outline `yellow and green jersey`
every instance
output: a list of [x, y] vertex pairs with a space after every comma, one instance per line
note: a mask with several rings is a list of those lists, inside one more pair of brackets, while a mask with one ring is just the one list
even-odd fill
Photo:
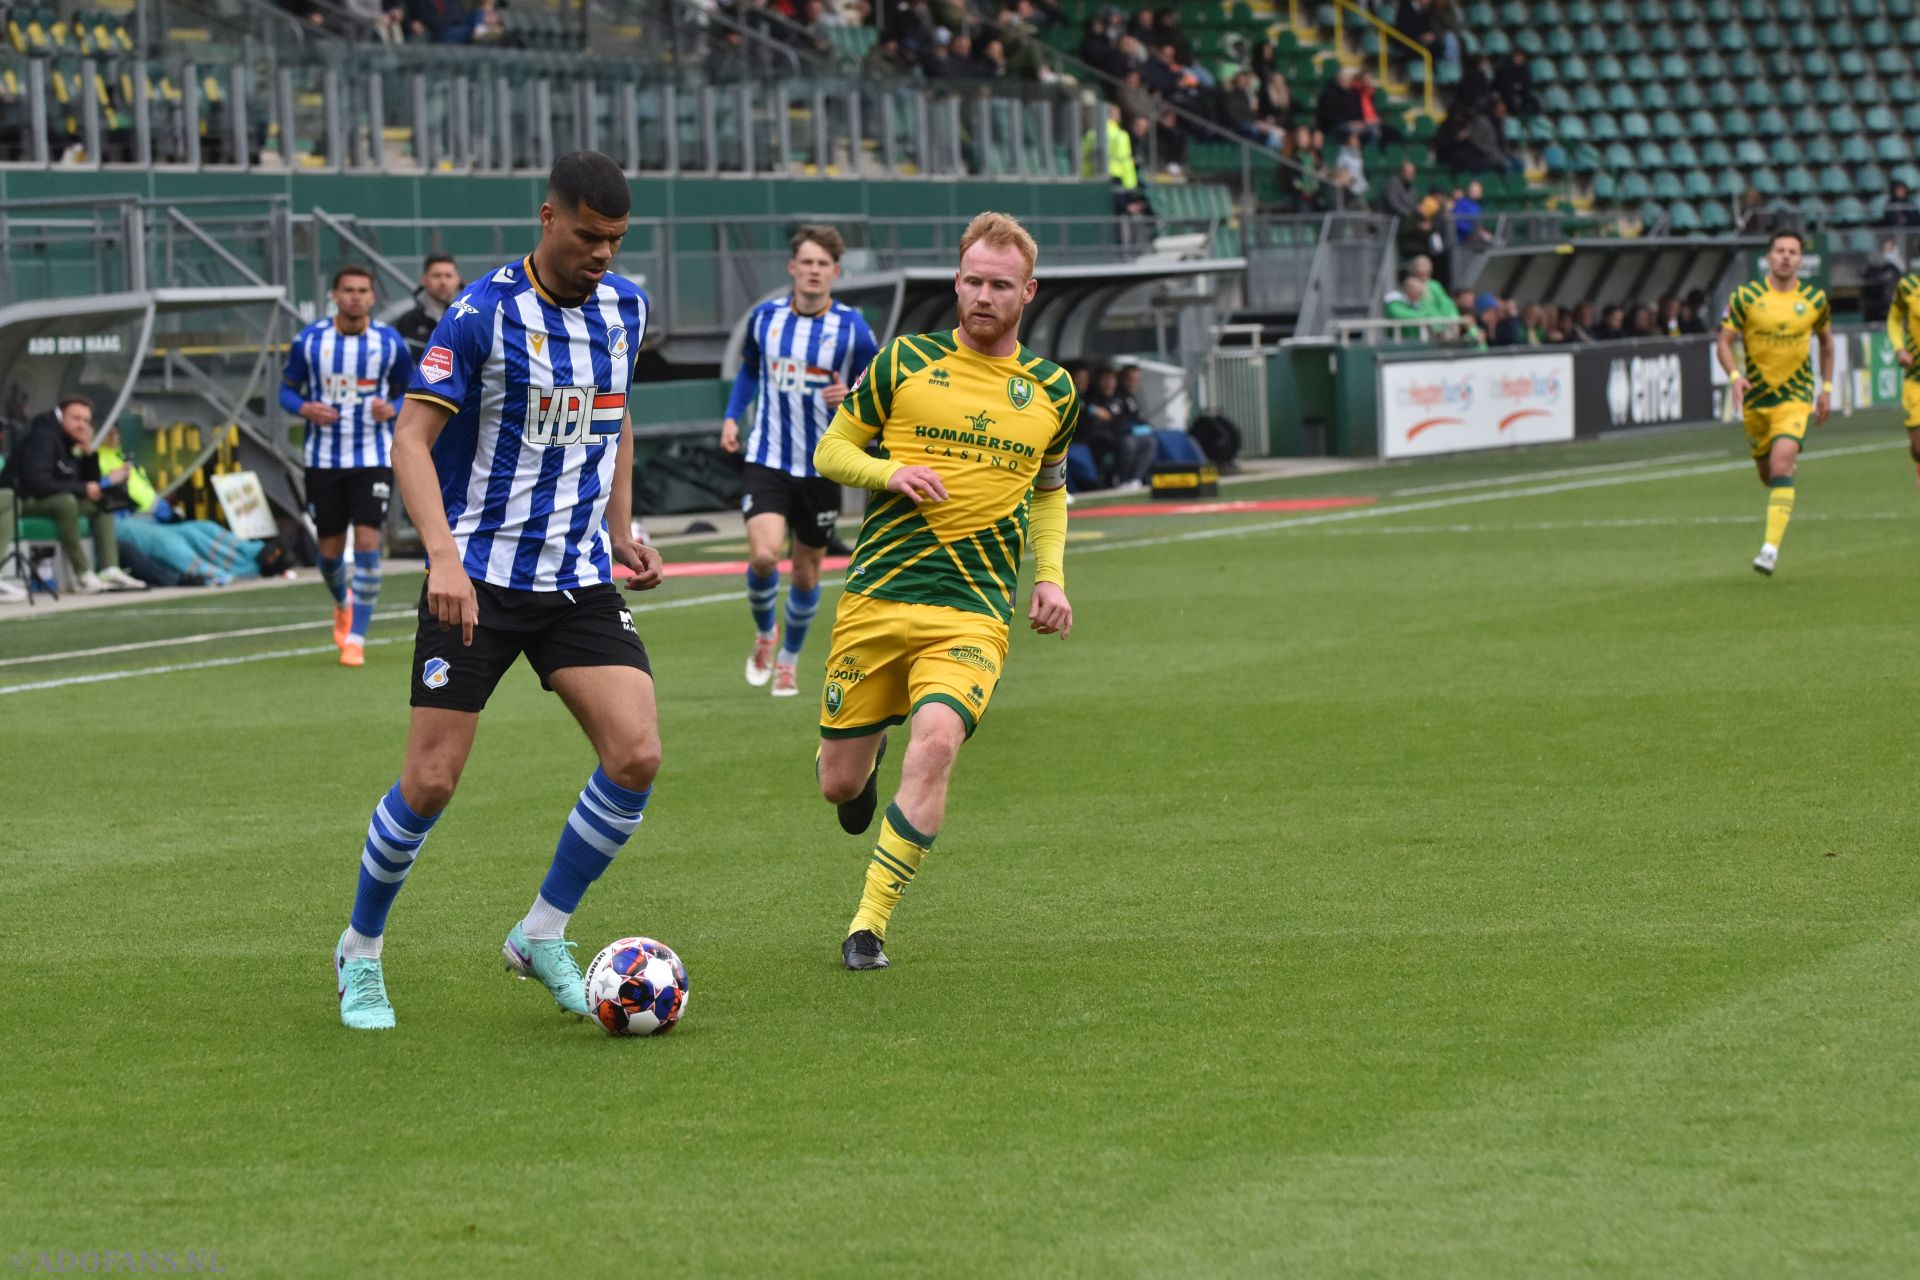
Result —
[[907, 465], [929, 466], [938, 474], [949, 496], [944, 502], [922, 504], [887, 490], [872, 494], [847, 574], [845, 590], [879, 599], [946, 606], [1010, 621], [1018, 571], [1027, 535], [1030, 497], [1041, 466], [1061, 467], [1080, 412], [1073, 380], [1060, 367], [1022, 347], [1013, 357], [992, 358], [966, 348], [951, 331], [898, 337], [882, 349], [840, 408], [836, 428], [851, 422], [877, 455]]
[[1758, 409], [1791, 402], [1812, 403], [1815, 383], [1809, 339], [1814, 332], [1830, 328], [1831, 316], [1825, 292], [1797, 281], [1791, 290], [1775, 290], [1767, 277], [1744, 285], [1732, 295], [1722, 327], [1742, 334], [1745, 352], [1744, 375], [1750, 385], [1743, 400], [1747, 407]]
[[1888, 336], [1895, 350], [1906, 350], [1913, 358], [1913, 362], [1903, 372], [1908, 382], [1920, 382], [1920, 270], [1904, 275], [1897, 283], [1887, 322]]

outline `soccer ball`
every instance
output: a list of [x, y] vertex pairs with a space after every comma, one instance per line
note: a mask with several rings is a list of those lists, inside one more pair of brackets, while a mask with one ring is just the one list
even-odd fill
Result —
[[585, 977], [586, 1002], [593, 1016], [610, 1035], [651, 1035], [670, 1031], [685, 1011], [688, 999], [688, 981], [685, 967], [675, 952], [664, 944], [646, 937], [628, 937], [613, 942], [599, 952], [588, 967]]

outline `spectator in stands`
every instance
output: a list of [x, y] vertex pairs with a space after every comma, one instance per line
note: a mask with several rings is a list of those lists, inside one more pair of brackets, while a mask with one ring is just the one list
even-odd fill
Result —
[[1489, 346], [1517, 346], [1525, 343], [1525, 330], [1520, 318], [1518, 305], [1512, 298], [1502, 299], [1489, 292], [1477, 295], [1475, 302], [1476, 313], [1480, 318], [1481, 326], [1487, 335]]
[[[1430, 288], [1430, 282], [1409, 270], [1402, 278], [1397, 289], [1387, 294], [1384, 300], [1383, 311], [1385, 318], [1395, 320], [1419, 320], [1428, 318], [1429, 314], [1423, 306], [1429, 292], [1440, 292]], [[1410, 325], [1390, 332], [1398, 340], [1424, 340], [1439, 336], [1434, 329], [1423, 325]]]
[[1119, 375], [1116, 424], [1124, 424], [1129, 434], [1122, 447], [1121, 468], [1117, 473], [1118, 487], [1122, 492], [1147, 488], [1157, 451], [1154, 426], [1147, 420], [1141, 398], [1141, 388], [1144, 372], [1138, 365], [1122, 366]]
[[1454, 197], [1452, 212], [1458, 236], [1471, 244], [1490, 242], [1491, 236], [1482, 226], [1480, 221], [1483, 210], [1484, 186], [1478, 179], [1469, 182], [1465, 190]]
[[1383, 212], [1402, 220], [1403, 226], [1416, 223], [1419, 218], [1419, 199], [1415, 186], [1417, 171], [1412, 161], [1403, 161], [1398, 170], [1386, 178], [1382, 185], [1381, 204]]
[[1159, 116], [1160, 102], [1143, 86], [1141, 68], [1128, 66], [1120, 78], [1121, 85], [1114, 93], [1115, 102], [1120, 106], [1124, 118], [1128, 120], [1145, 117], [1152, 118]]
[[1153, 126], [1154, 144], [1164, 172], [1171, 176], [1180, 177], [1185, 171], [1188, 161], [1189, 135], [1172, 106], [1161, 105]]
[[1322, 159], [1322, 143], [1316, 131], [1305, 125], [1299, 125], [1291, 132], [1282, 148], [1278, 172], [1283, 205], [1295, 212], [1321, 211], [1327, 208], [1331, 190], [1328, 175]]
[[863, 80], [893, 81], [909, 74], [912, 68], [901, 48], [897, 34], [883, 30], [861, 61], [860, 73]]
[[1278, 149], [1285, 140], [1284, 130], [1263, 117], [1259, 92], [1253, 74], [1243, 70], [1233, 76], [1229, 84], [1221, 93], [1221, 121], [1236, 134], [1267, 147]]
[[1136, 396], [1124, 389], [1119, 371], [1104, 365], [1094, 373], [1092, 395], [1084, 403], [1080, 429], [1076, 433], [1076, 439], [1085, 439], [1095, 454], [1102, 484], [1128, 490], [1142, 489], [1152, 469], [1155, 447], [1150, 425], [1142, 433], [1135, 428], [1144, 425]]
[[1920, 208], [1916, 208], [1908, 184], [1902, 181], [1894, 181], [1891, 186], [1890, 194], [1883, 208], [1880, 221], [1886, 226], [1904, 228], [1920, 226]]
[[1271, 70], [1261, 77], [1261, 111], [1263, 118], [1283, 129], [1291, 126], [1295, 113], [1290, 84], [1279, 70]]
[[1749, 185], [1741, 196], [1735, 219], [1736, 230], [1742, 234], [1759, 234], [1767, 228], [1769, 215], [1764, 199], [1756, 189]]
[[1594, 339], [1601, 341], [1617, 341], [1626, 337], [1625, 320], [1626, 313], [1624, 307], [1614, 304], [1606, 307], [1602, 313], [1602, 319], [1600, 325], [1592, 331]]
[[1525, 118], [1540, 114], [1540, 101], [1534, 86], [1532, 69], [1527, 51], [1515, 48], [1501, 65], [1495, 77], [1495, 88], [1499, 99], [1513, 117]]
[[1125, 35], [1125, 25], [1118, 10], [1108, 7], [1088, 16], [1079, 50], [1080, 59], [1099, 71], [1116, 79], [1121, 79], [1129, 64], [1120, 50], [1120, 43]]
[[1366, 210], [1369, 185], [1365, 170], [1365, 161], [1361, 148], [1364, 129], [1349, 125], [1334, 165], [1333, 184], [1339, 193], [1342, 208], [1361, 211]]
[[1327, 136], [1340, 136], [1347, 125], [1365, 122], [1359, 96], [1354, 84], [1358, 74], [1355, 68], [1342, 66], [1333, 78], [1324, 84], [1316, 102], [1315, 121], [1317, 128]]
[[[93, 404], [87, 397], [73, 393], [61, 398], [56, 409], [35, 417], [6, 468], [7, 483], [17, 492], [20, 514], [53, 519], [78, 590], [84, 593], [144, 589], [144, 585], [120, 569], [113, 509], [121, 504], [112, 492], [128, 478], [124, 468], [102, 474], [93, 444]], [[80, 534], [81, 517], [90, 518], [101, 567], [95, 572]]]
[[1595, 330], [1595, 306], [1589, 301], [1582, 301], [1571, 309], [1566, 327], [1567, 341], [1575, 343], [1586, 343], [1598, 340], [1598, 336]]
[[1456, 66], [1460, 58], [1461, 42], [1458, 33], [1441, 26], [1433, 0], [1401, 0], [1393, 25], [1424, 48], [1437, 65]]
[[1906, 270], [1895, 238], [1888, 236], [1881, 239], [1876, 253], [1870, 256], [1862, 272], [1860, 296], [1863, 321], [1869, 324], [1884, 324], [1891, 307], [1895, 287]]
[[1433, 256], [1435, 277], [1451, 286], [1459, 241], [1457, 214], [1452, 193], [1444, 187], [1435, 187], [1421, 206], [1423, 216], [1431, 221], [1432, 231], [1426, 251]]
[[455, 259], [445, 254], [432, 254], [425, 259], [419, 284], [415, 292], [416, 305], [397, 319], [393, 325], [408, 344], [416, 363], [424, 352], [433, 331], [463, 285]]
[[1419, 279], [1427, 286], [1418, 304], [1423, 314], [1439, 317], [1457, 318], [1462, 314], [1444, 286], [1444, 280], [1437, 275], [1434, 260], [1426, 254], [1415, 254], [1407, 261], [1406, 268], [1407, 274]]
[[1366, 141], [1376, 145], [1398, 141], [1399, 131], [1385, 123], [1375, 101], [1375, 84], [1369, 72], [1361, 71], [1354, 78], [1352, 87], [1360, 108], [1360, 122], [1363, 127]]
[[1498, 95], [1495, 75], [1490, 57], [1483, 55], [1470, 59], [1453, 93], [1452, 108], [1465, 113], [1481, 109]]
[[1205, 87], [1213, 87], [1213, 77], [1196, 62], [1192, 46], [1181, 29], [1179, 9], [1170, 6], [1160, 9], [1154, 18], [1153, 33], [1155, 43], [1171, 46], [1174, 57], [1178, 64], [1191, 70]]
[[1655, 309], [1645, 304], [1635, 305], [1630, 314], [1625, 331], [1625, 337], [1638, 340], [1654, 338], [1660, 336]]
[[408, 0], [408, 29], [413, 39], [442, 43], [470, 43], [473, 32], [473, 17], [463, 0]]
[[1660, 297], [1656, 302], [1653, 326], [1658, 336], [1673, 337], [1679, 336], [1681, 305], [1677, 295], [1667, 294]]
[[1696, 288], [1688, 293], [1682, 301], [1679, 325], [1681, 333], [1685, 335], [1703, 335], [1710, 332], [1707, 314], [1707, 296], [1703, 290]]
[[1171, 101], [1185, 89], [1191, 87], [1185, 68], [1179, 61], [1173, 44], [1163, 42], [1153, 47], [1151, 59], [1142, 70], [1142, 81], [1149, 91], [1164, 100]]
[[1555, 340], [1552, 336], [1552, 322], [1550, 309], [1540, 304], [1533, 304], [1526, 307], [1521, 314], [1521, 320], [1524, 344], [1535, 346], [1545, 345]]

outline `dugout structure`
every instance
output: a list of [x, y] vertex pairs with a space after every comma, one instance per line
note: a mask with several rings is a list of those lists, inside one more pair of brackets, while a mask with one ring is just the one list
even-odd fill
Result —
[[302, 476], [288, 441], [267, 416], [284, 346], [294, 321], [283, 289], [271, 286], [151, 289], [24, 302], [0, 308], [0, 411], [12, 433], [69, 393], [86, 394], [95, 404], [96, 442], [117, 427], [127, 456], [148, 469], [162, 495], [194, 516], [211, 516], [216, 510], [207, 478], [216, 472], [250, 470], [258, 475], [271, 502], [284, 512], [297, 513], [305, 500]]

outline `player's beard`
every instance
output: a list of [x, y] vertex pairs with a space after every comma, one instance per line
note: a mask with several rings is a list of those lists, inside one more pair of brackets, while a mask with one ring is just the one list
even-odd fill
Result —
[[983, 348], [992, 346], [1009, 333], [1017, 333], [1024, 311], [1024, 305], [1014, 308], [1010, 317], [1004, 319], [997, 313], [986, 315], [971, 313], [962, 316], [962, 325], [969, 337]]

